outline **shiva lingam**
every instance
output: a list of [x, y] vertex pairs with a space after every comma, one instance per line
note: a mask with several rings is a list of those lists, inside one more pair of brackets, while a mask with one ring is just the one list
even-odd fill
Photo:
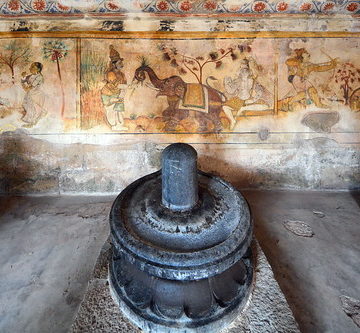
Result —
[[135, 325], [148, 332], [174, 332], [178, 333], [203, 332], [218, 332], [225, 327], [240, 313], [249, 298], [253, 275], [253, 265], [250, 245], [252, 238], [252, 225], [250, 212], [246, 201], [236, 189], [222, 179], [198, 170], [196, 150], [188, 144], [176, 143], [165, 148], [162, 154], [162, 169], [137, 180], [123, 190], [113, 203], [110, 215], [110, 220], [113, 254], [109, 269], [110, 288], [112, 296], [123, 312]]

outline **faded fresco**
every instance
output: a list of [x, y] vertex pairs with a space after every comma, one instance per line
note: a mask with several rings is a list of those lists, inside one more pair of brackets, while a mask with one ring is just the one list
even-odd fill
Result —
[[[237, 117], [242, 114], [274, 114], [274, 57], [273, 46], [270, 40], [256, 40], [251, 43], [245, 40], [227, 41], [214, 40], [194, 41], [160, 41], [146, 40], [128, 41], [106, 40], [82, 40], [81, 72], [82, 124], [87, 128], [101, 127], [103, 131], [105, 126], [113, 131], [142, 132], [216, 132], [235, 129], [237, 122]], [[261, 52], [252, 51], [256, 44]]]
[[196, 133], [227, 133], [236, 135], [240, 133], [259, 132], [258, 141], [265, 141], [272, 132], [301, 133], [332, 133], [348, 131], [358, 133], [360, 125], [360, 77], [359, 38], [284, 38], [167, 39], [145, 38], [141, 39], [91, 38], [21, 38], [0, 40], [0, 124], [1, 132], [23, 128], [32, 133], [113, 133], [122, 134], [141, 133], [146, 134], [169, 133], [189, 134]]
[[17, 39], [0, 39], [0, 131], [13, 130], [23, 127], [33, 133], [46, 133], [66, 131], [68, 123], [76, 124], [76, 96], [77, 92], [76, 55], [75, 41], [70, 39], [53, 39], [49, 38], [39, 39], [29, 39], [21, 38]]
[[[310, 130], [317, 132], [330, 132], [342, 117], [346, 119], [354, 116], [358, 119], [360, 88], [359, 39], [318, 38], [298, 39], [273, 39], [259, 38], [255, 39], [181, 40], [83, 40], [81, 62], [81, 100], [82, 128], [90, 130], [147, 133], [178, 132], [190, 133], [199, 132], [242, 132], [261, 127], [269, 130], [301, 132]], [[354, 121], [349, 127], [357, 126], [360, 122]]]

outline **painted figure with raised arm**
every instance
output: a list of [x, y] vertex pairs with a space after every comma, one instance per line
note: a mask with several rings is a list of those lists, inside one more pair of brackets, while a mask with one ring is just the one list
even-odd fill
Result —
[[294, 93], [291, 93], [291, 96], [283, 99], [279, 102], [279, 108], [285, 111], [293, 111], [296, 104], [315, 104], [316, 107], [321, 108], [328, 108], [329, 106], [323, 103], [314, 84], [310, 80], [310, 74], [317, 72], [324, 72], [332, 70], [336, 67], [338, 60], [336, 59], [332, 59], [327, 62], [317, 64], [310, 62], [310, 53], [304, 48], [294, 49], [294, 56], [287, 59], [285, 63], [288, 69], [288, 81], [292, 86]]

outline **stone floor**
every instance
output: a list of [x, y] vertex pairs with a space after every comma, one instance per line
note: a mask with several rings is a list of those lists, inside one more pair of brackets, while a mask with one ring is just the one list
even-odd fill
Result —
[[54, 333], [67, 332], [84, 293], [97, 256], [108, 235], [107, 215], [110, 208], [112, 199], [89, 197], [85, 198], [73, 197], [28, 197], [0, 199], [0, 333], [12, 332], [17, 333]]
[[[277, 192], [246, 192], [246, 197], [251, 207], [255, 221], [255, 234], [273, 269], [275, 277], [283, 291], [298, 323], [302, 332], [329, 332], [340, 333], [360, 332], [360, 328], [343, 312], [339, 296], [343, 294], [360, 300], [360, 192], [355, 193], [345, 192], [340, 193], [328, 192], [294, 192], [281, 191]], [[314, 236], [309, 238], [296, 236], [283, 227], [283, 222], [287, 220], [297, 220], [305, 222], [313, 229]]]
[[[108, 235], [107, 217], [113, 197], [2, 197], [0, 204], [0, 332], [58, 333], [68, 331], [83, 296], [100, 250]], [[360, 330], [341, 308], [340, 294], [360, 299], [360, 193], [340, 192], [245, 191], [244, 193], [250, 204], [255, 218], [255, 230], [256, 236], [272, 267], [279, 284], [303, 332], [359, 332]], [[298, 236], [284, 227], [284, 221], [304, 221], [315, 235], [311, 237]]]

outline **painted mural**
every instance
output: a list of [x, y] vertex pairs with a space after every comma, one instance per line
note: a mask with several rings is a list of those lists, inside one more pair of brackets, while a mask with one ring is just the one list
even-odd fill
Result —
[[[110, 129], [117, 131], [144, 132], [219, 132], [223, 130], [233, 130], [236, 126], [238, 116], [242, 114], [274, 114], [274, 54], [271, 40], [250, 41], [246, 40], [205, 40], [161, 41], [151, 40], [123, 41], [120, 45], [117, 40], [82, 40], [82, 111], [84, 125], [90, 128], [99, 125], [99, 114], [105, 114], [105, 121]], [[107, 50], [99, 53], [99, 49]], [[96, 103], [97, 109], [92, 108]]]
[[0, 15], [8, 16], [11, 15], [23, 16], [44, 15], [80, 15], [84, 14], [107, 15], [114, 15], [118, 14], [122, 15], [129, 12], [141, 12], [153, 14], [167, 15], [178, 14], [193, 14], [193, 13], [206, 15], [211, 14], [253, 15], [262, 14], [328, 14], [359, 14], [360, 10], [360, 4], [358, 0], [312, 0], [296, 1], [286, 0], [282, 1], [274, 0], [170, 0], [139, 0], [131, 1], [109, 0], [8, 0], [0, 2]]
[[25, 128], [35, 133], [46, 133], [66, 130], [67, 122], [72, 120], [76, 123], [76, 49], [74, 40], [68, 39], [0, 39], [0, 124], [2, 131], [20, 128]]
[[271, 132], [302, 133], [359, 133], [360, 123], [360, 60], [359, 56], [360, 38], [351, 37], [345, 38], [289, 38], [204, 38], [198, 38], [84, 38], [4, 38], [0, 40], [0, 127], [2, 132], [22, 128], [31, 133], [73, 133], [154, 134], [173, 133], [186, 134], [226, 133], [236, 135], [257, 131], [259, 141], [267, 140]]
[[82, 40], [81, 73], [81, 96], [82, 126], [87, 129], [109, 130], [119, 132], [140, 132], [150, 133], [173, 132], [199, 133], [210, 132], [242, 132], [257, 126], [279, 130], [304, 131], [304, 126], [318, 132], [330, 132], [332, 127], [340, 121], [340, 112], [345, 116], [359, 111], [360, 80], [359, 39], [286, 39], [258, 38], [256, 39], [140, 40]]

